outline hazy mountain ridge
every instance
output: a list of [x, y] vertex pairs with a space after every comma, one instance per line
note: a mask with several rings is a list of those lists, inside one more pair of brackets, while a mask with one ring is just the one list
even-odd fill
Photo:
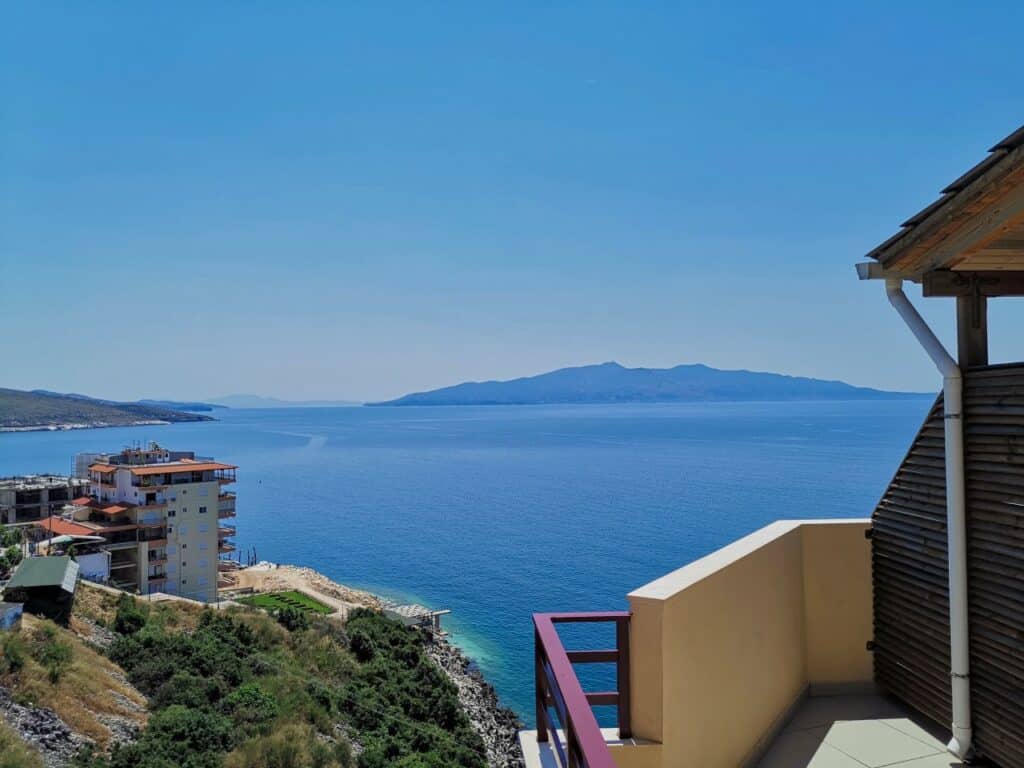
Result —
[[359, 401], [337, 400], [289, 400], [250, 394], [234, 394], [210, 399], [208, 402], [218, 407], [224, 407], [244, 409], [249, 408], [292, 408], [315, 407], [347, 407], [361, 405]]
[[875, 399], [909, 398], [922, 397], [923, 393], [891, 392], [852, 385], [839, 381], [790, 376], [776, 373], [716, 369], [702, 364], [681, 365], [666, 369], [626, 368], [615, 362], [566, 368], [534, 376], [504, 381], [467, 382], [430, 391], [409, 394], [397, 399], [369, 404], [377, 406], [424, 405], [503, 405], [644, 402], [758, 401]]
[[67, 395], [41, 390], [26, 391], [4, 388], [0, 388], [0, 428], [11, 429], [24, 429], [74, 426], [124, 426], [142, 423], [167, 422], [207, 421], [212, 417], [141, 403], [123, 403], [92, 398], [78, 394]]

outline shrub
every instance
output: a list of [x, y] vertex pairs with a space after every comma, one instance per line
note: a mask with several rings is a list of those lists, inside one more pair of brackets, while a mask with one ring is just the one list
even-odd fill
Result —
[[225, 690], [223, 682], [218, 678], [206, 678], [198, 676], [186, 671], [178, 671], [173, 674], [168, 681], [159, 687], [153, 699], [152, 704], [155, 709], [162, 709], [177, 704], [196, 709], [202, 709], [215, 704], [223, 698]]
[[25, 643], [20, 634], [11, 632], [0, 634], [0, 674], [7, 673], [17, 674], [24, 666], [26, 653]]
[[221, 707], [222, 712], [230, 717], [237, 725], [242, 726], [258, 727], [276, 718], [278, 714], [278, 707], [276, 701], [256, 683], [246, 683], [227, 696], [223, 701]]
[[277, 611], [277, 619], [280, 624], [290, 631], [296, 631], [308, 629], [309, 625], [309, 619], [304, 610], [288, 606], [282, 608]]
[[376, 648], [373, 640], [368, 633], [359, 629], [350, 632], [350, 648], [358, 660], [364, 663], [370, 661], [376, 654]]
[[124, 593], [119, 599], [113, 628], [116, 633], [127, 636], [133, 635], [144, 627], [146, 623], [146, 614], [139, 608], [135, 599]]
[[48, 678], [51, 684], [56, 684], [73, 661], [73, 652], [70, 643], [58, 637], [56, 628], [52, 623], [46, 622], [41, 625], [38, 631], [31, 637], [29, 649], [31, 656], [46, 669]]

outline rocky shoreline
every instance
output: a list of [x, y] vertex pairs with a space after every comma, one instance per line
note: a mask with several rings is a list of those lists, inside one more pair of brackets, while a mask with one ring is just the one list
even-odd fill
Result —
[[429, 636], [427, 642], [427, 655], [442, 669], [457, 688], [459, 701], [471, 722], [484, 741], [489, 768], [524, 768], [524, 763], [517, 739], [517, 732], [523, 726], [514, 712], [500, 704], [496, 691], [486, 680], [475, 664], [463, 651], [442, 637]]

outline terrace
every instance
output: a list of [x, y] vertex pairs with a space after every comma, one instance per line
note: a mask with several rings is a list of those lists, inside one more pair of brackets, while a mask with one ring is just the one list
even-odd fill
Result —
[[[798, 706], [823, 694], [860, 693], [871, 689], [871, 653], [865, 648], [872, 635], [869, 520], [781, 521], [630, 593], [628, 612], [599, 614], [540, 614], [535, 617], [538, 731], [523, 732], [520, 739], [528, 765], [609, 768], [613, 766], [754, 766], [784, 729]], [[578, 621], [615, 623], [615, 649], [565, 650], [555, 627]], [[584, 692], [574, 671], [573, 664], [616, 664], [616, 690]], [[591, 708], [597, 705], [614, 705], [618, 728], [601, 730]]]

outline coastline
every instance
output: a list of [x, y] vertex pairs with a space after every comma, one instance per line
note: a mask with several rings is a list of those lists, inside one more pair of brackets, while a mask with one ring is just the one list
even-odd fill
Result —
[[[165, 425], [184, 422], [173, 422], [165, 420], [138, 420], [127, 423], [108, 423], [104, 422], [86, 423], [70, 423], [18, 426], [0, 426], [0, 433], [14, 433], [48, 431], [53, 432], [89, 429]], [[208, 419], [197, 419], [194, 421], [204, 421]], [[189, 424], [194, 420], [186, 420]]]
[[[485, 678], [473, 660], [445, 636], [424, 632], [424, 644], [428, 655], [456, 687], [460, 703], [469, 720], [484, 741], [489, 768], [523, 768], [524, 764], [517, 740], [517, 733], [522, 726], [516, 713], [501, 704], [495, 689]], [[306, 593], [332, 607], [343, 617], [349, 610], [360, 607], [382, 610], [389, 602], [380, 596], [364, 590], [355, 589], [334, 581], [315, 570], [304, 566], [264, 562], [234, 571], [239, 589], [252, 589], [258, 591], [277, 591], [295, 589]]]

